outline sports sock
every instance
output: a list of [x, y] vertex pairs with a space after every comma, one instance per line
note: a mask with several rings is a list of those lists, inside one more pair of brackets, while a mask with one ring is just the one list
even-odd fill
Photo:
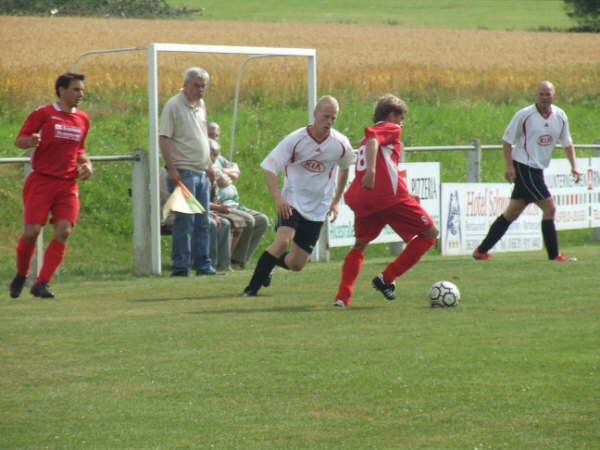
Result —
[[353, 290], [354, 284], [360, 272], [365, 257], [363, 251], [356, 248], [354, 248], [346, 255], [342, 269], [341, 279], [336, 296], [336, 299], [341, 299], [347, 304], [350, 302]]
[[285, 251], [279, 258], [278, 257], [275, 264], [280, 267], [285, 268], [283, 269], [289, 270], [289, 268], [285, 262], [285, 258], [286, 256], [289, 252]]
[[251, 290], [257, 292], [271, 273], [277, 261], [277, 257], [273, 256], [269, 252], [265, 250], [259, 259], [256, 265], [254, 272], [250, 281], [248, 285], [245, 290]]
[[391, 283], [398, 277], [410, 269], [413, 265], [417, 263], [423, 254], [436, 243], [436, 239], [423, 236], [417, 236], [407, 243], [405, 248], [399, 256], [387, 266], [383, 273], [384, 281], [387, 283]]
[[35, 243], [28, 243], [22, 235], [19, 239], [16, 249], [16, 259], [17, 273], [22, 276], [27, 276], [29, 269], [32, 257], [36, 247]]
[[493, 223], [490, 227], [486, 236], [478, 247], [478, 251], [482, 253], [487, 253], [502, 237], [506, 232], [512, 222], [508, 221], [503, 215], [500, 215]]
[[58, 240], [53, 239], [48, 246], [44, 255], [43, 264], [36, 282], [42, 282], [49, 283], [51, 280], [62, 261], [66, 250], [66, 244], [56, 241]]
[[558, 250], [558, 243], [556, 230], [555, 223], [553, 219], [545, 219], [541, 221], [541, 225], [544, 243], [548, 254], [548, 258], [551, 260], [557, 257], [559, 253]]

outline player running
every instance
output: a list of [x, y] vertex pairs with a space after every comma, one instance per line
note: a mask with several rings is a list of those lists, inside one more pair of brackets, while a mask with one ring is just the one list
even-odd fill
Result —
[[46, 249], [41, 270], [30, 291], [33, 296], [53, 299], [54, 295], [49, 288], [49, 283], [63, 259], [66, 249], [66, 242], [76, 222], [79, 210], [79, 203], [77, 179], [87, 180], [93, 173], [92, 165], [84, 150], [84, 145], [90, 124], [88, 114], [76, 108], [84, 94], [84, 74], [66, 73], [58, 77], [55, 84], [55, 91], [58, 98], [56, 103], [39, 107], [28, 116], [15, 141], [16, 146], [23, 149], [34, 148], [31, 158], [32, 171], [25, 181], [23, 189], [24, 217], [24, 231], [19, 239], [16, 251], [16, 260], [17, 272], [10, 285], [10, 296], [15, 299], [21, 294], [35, 249], [36, 240], [51, 212], [54, 228], [54, 237]]
[[[246, 297], [256, 296], [260, 288], [270, 284], [271, 273], [275, 265], [294, 271], [300, 271], [306, 263], [318, 239], [322, 225], [328, 213], [335, 219], [338, 211], [337, 207], [347, 180], [349, 166], [353, 158], [352, 147], [347, 137], [332, 128], [339, 111], [338, 101], [329, 95], [320, 99], [314, 111], [314, 123], [288, 134], [267, 156], [261, 164], [265, 174], [267, 187], [276, 204], [278, 215], [277, 233], [274, 241], [259, 258], [251, 279], [242, 295]], [[277, 175], [282, 169], [285, 173], [285, 182], [282, 192], [278, 186]], [[337, 166], [340, 168], [335, 189]], [[290, 252], [286, 251], [291, 242]]]
[[354, 246], [346, 256], [343, 264], [341, 278], [334, 306], [343, 308], [350, 304], [354, 285], [364, 261], [364, 253], [370, 241], [377, 237], [385, 225], [389, 225], [407, 244], [403, 252], [372, 280], [373, 287], [382, 293], [387, 300], [395, 300], [395, 279], [411, 268], [436, 241], [438, 231], [429, 215], [419, 204], [418, 200], [410, 194], [399, 172], [402, 124], [408, 110], [405, 103], [395, 95], [387, 94], [379, 99], [375, 107], [373, 120], [376, 125], [365, 129], [365, 135], [361, 143], [356, 164], [356, 176], [344, 197], [346, 204], [353, 210], [355, 217], [354, 225], [356, 240]]
[[514, 185], [509, 205], [490, 227], [485, 238], [473, 252], [473, 259], [478, 260], [490, 260], [492, 256], [489, 252], [507, 231], [509, 227], [520, 215], [529, 203], [533, 202], [543, 211], [541, 226], [543, 238], [549, 260], [559, 262], [572, 262], [577, 260], [559, 253], [558, 241], [554, 219], [556, 211], [556, 205], [544, 181], [543, 169], [549, 167], [552, 152], [559, 141], [562, 145], [571, 166], [571, 171], [576, 183], [580, 180], [581, 174], [577, 168], [576, 154], [570, 134], [567, 115], [563, 110], [552, 104], [555, 94], [554, 85], [548, 81], [542, 81], [537, 88], [537, 102], [520, 110], [514, 115], [503, 136], [503, 148], [506, 165], [505, 178]]

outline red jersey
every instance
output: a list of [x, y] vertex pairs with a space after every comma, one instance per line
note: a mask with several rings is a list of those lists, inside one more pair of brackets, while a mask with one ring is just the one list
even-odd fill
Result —
[[73, 113], [63, 112], [57, 104], [50, 104], [38, 108], [29, 115], [20, 131], [18, 136], [30, 136], [35, 133], [40, 133], [41, 139], [38, 145], [33, 152], [31, 159], [32, 168], [37, 173], [63, 179], [75, 179], [78, 175], [77, 166], [78, 156], [84, 152], [84, 145], [90, 124], [88, 114], [75, 108]]
[[[399, 169], [400, 155], [402, 150], [400, 139], [402, 128], [397, 124], [390, 122], [379, 122], [372, 127], [365, 129], [365, 136], [362, 140], [356, 163], [356, 172], [354, 180], [344, 196], [345, 203], [353, 210], [356, 217], [363, 217], [393, 207], [411, 197]], [[367, 190], [362, 187], [361, 182], [366, 170], [366, 141], [370, 138], [375, 138], [378, 143], [378, 147], [376, 159], [376, 168], [375, 183], [372, 190]]]

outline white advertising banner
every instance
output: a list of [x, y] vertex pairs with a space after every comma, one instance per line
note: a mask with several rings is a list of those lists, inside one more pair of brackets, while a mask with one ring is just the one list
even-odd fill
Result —
[[[424, 162], [420, 163], [401, 163], [402, 170], [409, 190], [413, 195], [419, 196], [421, 204], [439, 227], [440, 221], [440, 164], [436, 162]], [[339, 212], [337, 220], [328, 224], [329, 247], [349, 246], [354, 244], [354, 215], [351, 209], [341, 200], [339, 207]], [[390, 227], [386, 226], [378, 237], [372, 243], [384, 243], [401, 241], [399, 237]], [[351, 165], [346, 190], [354, 178], [354, 166]]]
[[544, 171], [545, 181], [554, 199], [557, 209], [555, 220], [557, 230], [575, 229], [593, 227], [597, 227], [600, 223], [600, 158], [578, 158], [577, 165], [583, 176], [579, 183], [576, 183], [571, 173], [571, 166], [567, 159], [552, 159], [549, 167]]
[[[441, 216], [442, 220], [440, 234], [442, 255], [458, 255], [471, 254], [487, 234], [489, 227], [504, 210], [508, 204], [512, 190], [512, 185], [507, 183], [442, 183]], [[541, 249], [543, 243], [540, 224], [541, 218], [541, 211], [533, 204], [528, 206], [517, 220], [513, 222], [504, 236], [494, 247], [494, 251], [513, 251], [536, 250]]]

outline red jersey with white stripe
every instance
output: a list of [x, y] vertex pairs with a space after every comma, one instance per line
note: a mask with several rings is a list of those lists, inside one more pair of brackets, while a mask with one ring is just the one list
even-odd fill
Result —
[[327, 215], [334, 193], [338, 166], [342, 169], [347, 169], [353, 160], [353, 153], [351, 145], [346, 136], [332, 128], [327, 137], [320, 141], [316, 140], [307, 126], [296, 130], [284, 138], [267, 156], [261, 164], [262, 168], [276, 174], [282, 170], [285, 170], [285, 179], [282, 191], [282, 197], [305, 218], [312, 221], [323, 221]]
[[50, 104], [38, 108], [29, 115], [21, 129], [18, 136], [30, 136], [35, 133], [40, 133], [40, 142], [33, 152], [31, 159], [32, 168], [37, 173], [63, 179], [73, 179], [78, 177], [77, 164], [78, 158], [84, 151], [84, 146], [90, 123], [88, 115], [84, 112], [74, 108], [72, 112], [63, 112], [57, 104]]
[[[393, 207], [411, 197], [399, 168], [400, 156], [402, 150], [400, 139], [402, 128], [398, 124], [390, 122], [379, 122], [372, 127], [365, 129], [365, 136], [361, 142], [356, 163], [356, 172], [354, 180], [344, 196], [346, 204], [352, 208], [356, 217], [363, 217]], [[366, 170], [366, 143], [369, 138], [375, 138], [379, 144], [376, 159], [376, 168], [375, 183], [373, 189], [367, 190], [362, 187], [361, 182]]]

